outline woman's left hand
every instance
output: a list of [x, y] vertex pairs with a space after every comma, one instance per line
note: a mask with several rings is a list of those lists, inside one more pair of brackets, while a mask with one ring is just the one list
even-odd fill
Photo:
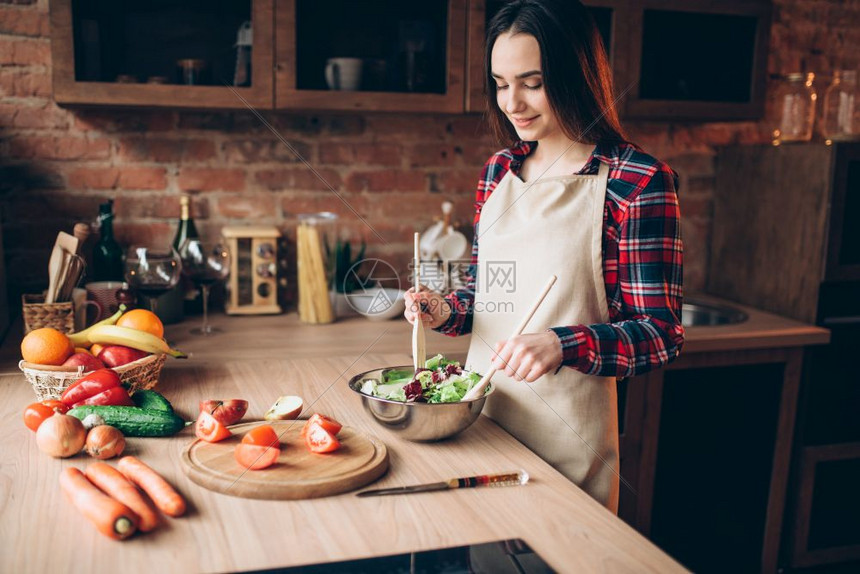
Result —
[[534, 382], [546, 373], [556, 370], [562, 362], [563, 356], [561, 342], [554, 331], [547, 331], [542, 333], [518, 335], [506, 341], [498, 342], [495, 346], [494, 350], [496, 354], [493, 364], [499, 371], [503, 371], [508, 376], [518, 381]]

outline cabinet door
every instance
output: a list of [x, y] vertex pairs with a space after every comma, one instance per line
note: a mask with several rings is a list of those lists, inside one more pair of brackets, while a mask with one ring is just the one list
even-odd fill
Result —
[[[466, 112], [484, 112], [486, 108], [484, 77], [485, 40], [487, 23], [508, 0], [469, 0], [467, 59], [467, 95]], [[624, 8], [627, 3], [623, 0], [586, 0], [582, 2], [588, 7], [599, 29], [612, 66], [616, 91], [619, 101], [623, 101], [623, 93], [625, 88], [621, 83], [628, 76], [627, 65], [628, 59], [625, 55], [626, 44], [624, 38], [628, 35], [627, 26], [627, 12]]]
[[[246, 0], [242, 2], [166, 1], [155, 3], [140, 0], [119, 3], [102, 0], [52, 0], [50, 4], [53, 69], [53, 92], [57, 103], [182, 108], [272, 108], [273, 0]], [[250, 52], [250, 86], [234, 87], [236, 65], [238, 54], [235, 45], [239, 29], [244, 21], [251, 21], [253, 42]], [[185, 85], [177, 67], [178, 60], [197, 60], [203, 71], [196, 76], [196, 85]]]
[[626, 103], [625, 116], [631, 118], [656, 119], [745, 119], [763, 117], [768, 43], [770, 24], [770, 2], [763, 0], [640, 0], [631, 3], [629, 46], [630, 52], [630, 77], [621, 81], [633, 86]]
[[275, 17], [275, 106], [281, 109], [357, 110], [376, 111], [463, 112], [466, 26], [466, 0], [434, 0], [418, 3], [410, 3], [394, 0], [360, 3], [349, 0], [276, 0]]
[[835, 160], [833, 175], [832, 203], [830, 211], [830, 216], [826, 278], [833, 281], [860, 280], [860, 227], [856, 223], [860, 218], [860, 143], [840, 143], [835, 146]]

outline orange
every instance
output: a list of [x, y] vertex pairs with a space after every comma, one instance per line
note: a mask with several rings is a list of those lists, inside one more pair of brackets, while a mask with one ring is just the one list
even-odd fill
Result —
[[74, 347], [74, 353], [84, 353], [92, 355], [92, 354], [89, 349], [82, 347]]
[[115, 325], [147, 332], [152, 334], [160, 338], [164, 337], [164, 328], [160, 319], [153, 312], [143, 309], [134, 309], [123, 314]]
[[53, 328], [46, 327], [31, 331], [22, 339], [21, 348], [22, 358], [29, 363], [44, 365], [61, 365], [74, 351], [74, 346], [65, 334]]
[[105, 346], [97, 343], [91, 346], [89, 351], [93, 356], [98, 357], [99, 354], [104, 347]]

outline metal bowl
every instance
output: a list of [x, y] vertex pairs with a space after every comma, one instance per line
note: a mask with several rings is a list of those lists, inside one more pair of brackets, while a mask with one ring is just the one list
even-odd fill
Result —
[[406, 440], [417, 442], [432, 442], [452, 437], [469, 427], [479, 417], [487, 397], [493, 392], [494, 388], [491, 384], [484, 396], [473, 400], [450, 403], [432, 403], [415, 402], [407, 403], [375, 397], [362, 393], [360, 389], [363, 381], [369, 379], [381, 380], [383, 372], [393, 369], [412, 369], [411, 365], [381, 368], [365, 372], [352, 377], [348, 383], [350, 388], [361, 397], [363, 405], [377, 423]]

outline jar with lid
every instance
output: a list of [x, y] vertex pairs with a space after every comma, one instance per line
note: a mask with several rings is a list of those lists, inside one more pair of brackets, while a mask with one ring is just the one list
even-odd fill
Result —
[[857, 72], [846, 70], [836, 70], [833, 74], [832, 82], [825, 92], [823, 104], [821, 130], [826, 142], [855, 139], [860, 139], [860, 103], [858, 97]]
[[779, 117], [777, 126], [773, 133], [773, 142], [776, 146], [784, 142], [802, 142], [811, 140], [815, 114], [815, 104], [817, 97], [813, 84], [815, 76], [813, 73], [794, 73], [786, 75], [777, 92], [776, 101]]
[[301, 321], [314, 324], [332, 323], [335, 318], [329, 287], [332, 273], [332, 266], [328, 256], [328, 244], [336, 235], [337, 214], [328, 212], [300, 214], [298, 218], [296, 247], [297, 251], [298, 303], [299, 317]]

